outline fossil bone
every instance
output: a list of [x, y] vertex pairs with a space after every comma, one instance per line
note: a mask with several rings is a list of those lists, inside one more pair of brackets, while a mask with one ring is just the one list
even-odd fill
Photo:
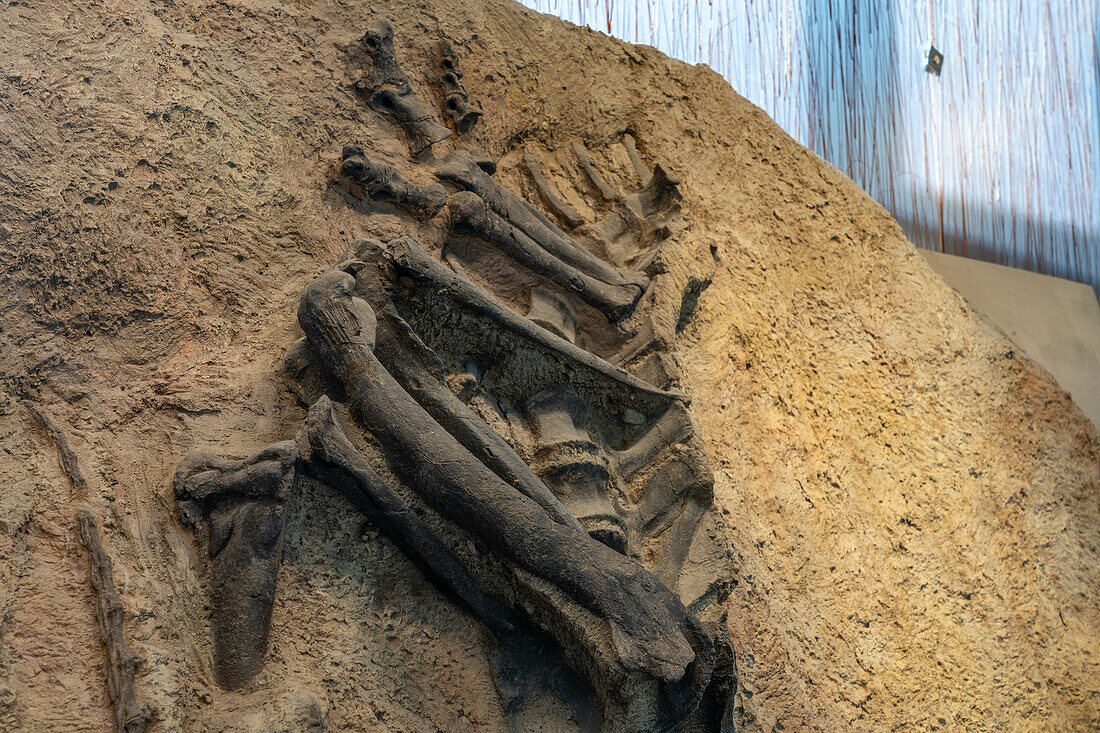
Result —
[[468, 93], [462, 81], [462, 74], [456, 54], [449, 40], [443, 39], [440, 42], [440, 68], [442, 72], [442, 85], [444, 89], [444, 111], [451, 119], [458, 134], [463, 135], [471, 131], [484, 112], [469, 100]]
[[211, 623], [214, 653], [214, 672], [217, 683], [227, 689], [239, 689], [259, 671], [265, 651], [281, 551], [284, 506], [295, 480], [298, 453], [294, 441], [285, 441], [265, 448], [246, 460], [228, 460], [206, 452], [190, 453], [178, 466], [174, 480], [176, 499], [185, 520], [204, 539], [211, 565]]
[[406, 133], [414, 157], [430, 149], [433, 144], [446, 139], [452, 135], [450, 130], [436, 123], [418, 99], [397, 60], [394, 48], [392, 28], [388, 22], [381, 21], [365, 33], [360, 43], [372, 61], [372, 69], [356, 85], [358, 91], [367, 98], [372, 108], [393, 117]]
[[600, 259], [576, 242], [526, 201], [498, 183], [474, 164], [464, 151], [452, 151], [436, 167], [436, 178], [477, 194], [499, 216], [524, 233], [552, 256], [588, 275], [610, 285], [632, 285], [643, 291], [648, 287], [649, 279], [644, 273], [618, 268]]
[[641, 180], [643, 187], [648, 183], [653, 173], [643, 164], [637, 151], [635, 139], [631, 134], [628, 133], [623, 135], [622, 141], [637, 175]]
[[[498, 557], [537, 579], [552, 584], [608, 624], [615, 653], [627, 671], [649, 675], [660, 684], [667, 719], [677, 721], [696, 707], [713, 667], [713, 643], [679, 601], [641, 566], [572, 527], [557, 523], [542, 506], [512, 487], [470, 453], [420, 406], [381, 365], [360, 333], [362, 306], [353, 305], [354, 278], [345, 272], [333, 269], [313, 282], [302, 295], [298, 321], [328, 369], [343, 382], [357, 420], [378, 439], [394, 470], [430, 505], [480, 540]], [[542, 619], [551, 634], [560, 630]]]
[[453, 226], [456, 233], [469, 235], [482, 239], [530, 270], [554, 282], [599, 310], [612, 322], [617, 322], [629, 314], [643, 291], [632, 285], [611, 285], [595, 278], [554, 256], [523, 232], [491, 209], [488, 203], [472, 192], [458, 192], [447, 198]]
[[342, 493], [402, 550], [406, 556], [440, 586], [464, 602], [499, 636], [514, 630], [514, 621], [500, 605], [486, 595], [442, 540], [417, 516], [406, 502], [384, 482], [355, 448], [341, 426], [334, 407], [328, 397], [322, 397], [311, 408], [297, 438], [298, 448], [304, 460], [306, 473], [334, 487]]
[[107, 650], [108, 694], [113, 705], [115, 733], [144, 733], [151, 724], [157, 712], [156, 705], [139, 706], [134, 687], [134, 678], [137, 660], [124, 635], [124, 609], [114, 584], [112, 563], [103, 546], [98, 527], [93, 517], [86, 510], [79, 510], [77, 516], [79, 539], [88, 552], [91, 583], [96, 594], [98, 618], [101, 638]]
[[389, 164], [368, 158], [358, 146], [350, 145], [343, 148], [341, 173], [365, 191], [371, 200], [385, 202], [401, 208], [418, 221], [425, 222], [436, 216], [446, 203], [446, 190], [438, 183], [419, 185], [407, 181]]
[[87, 483], [80, 469], [78, 458], [70, 446], [64, 431], [57, 425], [43, 408], [29, 400], [24, 400], [23, 404], [41, 428], [46, 432], [57, 448], [61, 467], [70, 483], [74, 497], [79, 498], [84, 497], [87, 493]]
[[386, 260], [394, 267], [396, 276], [406, 278], [444, 296], [462, 308], [487, 319], [500, 327], [531, 343], [541, 350], [562, 360], [573, 370], [591, 373], [603, 380], [638, 397], [661, 405], [663, 410], [671, 401], [686, 400], [684, 395], [658, 389], [623, 370], [561, 338], [517, 314], [486, 291], [453, 272], [430, 256], [410, 237], [397, 237], [384, 244], [373, 239], [359, 239], [352, 245], [350, 256], [363, 261]]
[[602, 197], [611, 202], [618, 202], [623, 200], [623, 195], [608, 184], [594, 167], [591, 162], [586, 148], [580, 141], [574, 140], [571, 144], [572, 149], [586, 175], [600, 193]]
[[580, 407], [576, 393], [567, 386], [538, 393], [527, 402], [526, 410], [539, 438], [539, 446], [534, 457], [545, 482], [563, 502], [591, 536], [620, 553], [627, 553], [626, 523], [619, 517], [609, 499], [610, 473], [597, 445], [583, 428], [578, 426]]
[[542, 199], [555, 215], [562, 219], [571, 227], [575, 228], [585, 223], [584, 217], [571, 205], [562, 199], [556, 191], [551, 187], [542, 170], [541, 161], [536, 153], [528, 153], [523, 156], [524, 163]]

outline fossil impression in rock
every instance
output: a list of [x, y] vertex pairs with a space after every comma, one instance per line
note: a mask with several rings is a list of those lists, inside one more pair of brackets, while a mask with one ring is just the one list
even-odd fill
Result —
[[[718, 730], [728, 725], [735, 669], [721, 604], [729, 590], [728, 552], [712, 502], [711, 473], [684, 396], [675, 391], [678, 371], [671, 350], [677, 324], [707, 281], [666, 275], [660, 246], [684, 228], [676, 181], [660, 166], [646, 167], [631, 134], [616, 135], [639, 185], [626, 194], [613, 186], [585, 144], [577, 140], [567, 148], [583, 175], [571, 194], [596, 189], [589, 223], [552, 188], [540, 161], [563, 154], [527, 141], [523, 160], [552, 215], [565, 219], [571, 233], [493, 177], [497, 162], [458, 148], [436, 157], [433, 147], [451, 136], [419, 103], [398, 63], [391, 26], [380, 22], [360, 42], [373, 66], [358, 86], [373, 109], [395, 120], [404, 130], [414, 161], [437, 183], [413, 184], [380, 154], [361, 145], [344, 146], [340, 173], [352, 192], [419, 227], [422, 238], [356, 239], [341, 259], [304, 289], [297, 314], [304, 337], [289, 347], [281, 373], [308, 411], [297, 436], [236, 462], [205, 453], [188, 456], [176, 472], [176, 494], [185, 520], [198, 530], [210, 558], [214, 676], [225, 688], [243, 687], [262, 664], [275, 588], [285, 501], [299, 475], [332, 485], [382, 531], [426, 577], [483, 623], [496, 642], [496, 685], [515, 726], [529, 696], [545, 691], [564, 699], [586, 729], [609, 731]], [[444, 42], [441, 53], [443, 111], [462, 135], [482, 113], [470, 105], [452, 46]], [[702, 570], [686, 561], [693, 552], [714, 559]], [[496, 293], [484, 263], [510, 287]], [[567, 673], [549, 671], [558, 657]]]

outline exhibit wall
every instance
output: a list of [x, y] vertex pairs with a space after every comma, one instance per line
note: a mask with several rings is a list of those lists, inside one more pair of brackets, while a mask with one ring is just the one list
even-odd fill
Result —
[[[850, 176], [890, 212], [919, 247], [1031, 270], [1100, 286], [1100, 58], [1098, 0], [775, 0], [767, 2], [708, 0], [522, 0], [530, 7], [632, 42], [648, 44], [684, 61], [709, 65], [724, 76], [737, 92], [762, 108], [792, 136]], [[937, 75], [925, 69], [930, 45], [943, 53], [942, 72]]]

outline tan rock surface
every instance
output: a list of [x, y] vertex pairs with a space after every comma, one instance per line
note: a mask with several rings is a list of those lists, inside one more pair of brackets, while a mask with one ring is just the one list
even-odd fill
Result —
[[[195, 446], [240, 455], [293, 434], [302, 412], [275, 379], [275, 366], [297, 334], [292, 315], [300, 290], [358, 235], [399, 232], [400, 220], [355, 212], [334, 184], [341, 145], [355, 140], [413, 177], [399, 133], [355, 98], [343, 49], [381, 16], [393, 21], [404, 66], [429, 104], [438, 101], [425, 73], [440, 31], [456, 42], [471, 95], [487, 112], [474, 137], [504, 161], [500, 177], [538, 202], [517, 164], [525, 140], [558, 150], [577, 137], [622, 181], [630, 168], [607, 144], [629, 128], [644, 154], [682, 176], [688, 232], [680, 239], [684, 263], [715, 258], [718, 271], [678, 344], [686, 379], [717, 472], [717, 492], [741, 565], [729, 611], [743, 689], [738, 700], [742, 729], [1087, 730], [1100, 726], [1100, 451], [1096, 432], [1048, 375], [987, 329], [913, 252], [892, 220], [846, 178], [799, 147], [712, 73], [532, 14], [502, 0], [135, 2], [8, 4], [0, 18], [0, 270], [0, 382], [5, 390], [0, 427], [0, 730], [101, 731], [109, 726], [104, 668], [84, 559], [75, 537], [75, 509], [85, 504], [100, 521], [139, 660], [138, 695], [160, 706], [157, 730], [302, 729], [319, 718], [340, 731], [501, 730], [504, 726], [479, 627], [434, 590], [333, 491], [311, 484], [292, 502], [267, 664], [251, 690], [224, 694], [212, 682], [202, 582], [194, 539], [176, 520], [169, 479], [176, 462]], [[88, 481], [88, 497], [73, 497], [51, 442], [17, 400], [32, 398], [65, 430]]]

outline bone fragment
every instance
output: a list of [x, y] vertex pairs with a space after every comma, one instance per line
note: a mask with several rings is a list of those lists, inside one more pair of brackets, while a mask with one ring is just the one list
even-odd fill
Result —
[[635, 140], [631, 134], [627, 133], [623, 137], [622, 141], [637, 175], [642, 183], [643, 187], [648, 183], [653, 173], [643, 164], [637, 151]]
[[104, 549], [96, 521], [87, 511], [79, 510], [77, 516], [79, 539], [88, 552], [91, 583], [96, 595], [96, 608], [101, 638], [106, 648], [107, 656], [108, 694], [113, 706], [115, 733], [144, 733], [151, 724], [157, 712], [157, 707], [151, 704], [140, 706], [133, 686], [137, 660], [124, 635], [124, 609], [114, 584], [112, 562]]
[[24, 400], [23, 404], [39, 426], [43, 429], [55, 445], [59, 455], [60, 465], [68, 480], [75, 498], [83, 498], [87, 493], [87, 483], [82, 474], [77, 457], [69, 444], [65, 434], [44, 409], [30, 400]]
[[685, 407], [679, 403], [675, 403], [644, 433], [628, 448], [617, 453], [614, 461], [617, 472], [623, 480], [630, 480], [640, 471], [652, 463], [668, 447], [683, 442], [694, 434], [693, 424]]
[[382, 257], [392, 262], [398, 276], [404, 276], [420, 282], [445, 295], [461, 307], [484, 317], [563, 360], [575, 368], [595, 373], [617, 385], [634, 392], [666, 403], [687, 398], [683, 395], [658, 389], [606, 361], [576, 346], [520, 316], [484, 290], [467, 280], [460, 277], [427, 254], [415, 241], [408, 237], [398, 237], [385, 244], [369, 239], [358, 240], [352, 247], [354, 254], [365, 260]]
[[388, 22], [382, 21], [365, 33], [360, 43], [373, 62], [370, 72], [357, 83], [357, 90], [367, 98], [372, 108], [393, 117], [405, 132], [413, 155], [417, 156], [430, 149], [433, 144], [452, 136], [451, 130], [436, 123], [417, 98], [405, 74], [398, 63], [394, 49], [392, 28]]
[[443, 38], [440, 42], [440, 67], [442, 74], [442, 85], [444, 89], [444, 112], [451, 119], [457, 133], [463, 135], [471, 131], [484, 112], [469, 100], [468, 93], [462, 81], [462, 74], [457, 55], [449, 41]]

